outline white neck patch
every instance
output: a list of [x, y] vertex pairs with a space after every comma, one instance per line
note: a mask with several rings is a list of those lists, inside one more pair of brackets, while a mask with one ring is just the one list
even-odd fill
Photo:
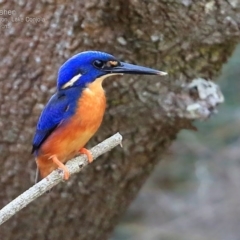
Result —
[[73, 84], [83, 75], [79, 74], [75, 76], [61, 87], [63, 88], [61, 89], [65, 89], [65, 88], [73, 86]]

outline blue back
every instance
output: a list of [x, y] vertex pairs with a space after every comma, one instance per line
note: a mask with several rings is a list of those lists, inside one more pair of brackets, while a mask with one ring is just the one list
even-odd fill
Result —
[[41, 114], [38, 122], [36, 132], [33, 141], [33, 145], [32, 154], [34, 151], [37, 155], [37, 151], [41, 145], [54, 130], [58, 125], [64, 121], [66, 121], [72, 116], [73, 116], [76, 110], [77, 104], [82, 92], [83, 88], [69, 88], [71, 89], [59, 91], [52, 96], [47, 104]]

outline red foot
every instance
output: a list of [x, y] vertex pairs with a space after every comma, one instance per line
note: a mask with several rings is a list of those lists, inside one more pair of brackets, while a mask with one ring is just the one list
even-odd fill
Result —
[[82, 154], [85, 154], [87, 156], [89, 164], [90, 163], [93, 161], [93, 157], [91, 153], [88, 149], [84, 148], [82, 148], [78, 151]]
[[63, 163], [59, 161], [56, 155], [54, 155], [50, 157], [55, 164], [59, 166], [58, 167], [64, 172], [64, 180], [68, 180], [70, 175], [68, 170], [67, 168]]

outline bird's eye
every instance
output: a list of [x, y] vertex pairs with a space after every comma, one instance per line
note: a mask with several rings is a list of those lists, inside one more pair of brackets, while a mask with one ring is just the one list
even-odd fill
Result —
[[104, 66], [104, 62], [100, 60], [95, 60], [93, 63], [94, 66], [98, 68], [102, 68]]

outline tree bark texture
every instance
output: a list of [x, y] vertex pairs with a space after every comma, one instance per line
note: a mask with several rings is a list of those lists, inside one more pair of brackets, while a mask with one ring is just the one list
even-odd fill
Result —
[[[101, 128], [89, 145], [92, 146], [118, 131], [123, 135], [123, 149], [117, 148], [89, 166], [80, 174], [71, 178], [68, 182], [57, 187], [50, 193], [38, 199], [0, 227], [0, 239], [75, 239], [88, 240], [107, 239], [123, 213], [134, 198], [156, 163], [162, 158], [168, 147], [182, 128], [191, 128], [191, 121], [183, 117], [168, 115], [163, 102], [165, 96], [183, 81], [191, 81], [194, 77], [213, 78], [218, 75], [222, 65], [231, 54], [239, 40], [240, 16], [239, 10], [240, 5], [238, 0], [216, 0], [208, 1], [180, 0], [158, 1], [122, 0], [56, 1], [52, 0], [36, 1], [2, 1], [0, 9], [16, 10], [15, 15], [2, 17], [8, 18], [8, 28], [1, 30], [0, 51], [1, 55], [0, 70], [0, 166], [0, 202], [1, 208], [33, 184], [36, 166], [33, 158], [30, 154], [31, 142], [38, 117], [48, 99], [55, 91], [57, 71], [61, 64], [72, 55], [85, 50], [99, 50], [108, 52], [123, 60], [167, 71], [169, 75], [166, 79], [169, 83], [168, 87], [162, 83], [159, 77], [132, 76], [114, 77], [107, 79], [104, 85], [108, 99], [108, 108]], [[30, 18], [44, 18], [43, 22], [28, 22]], [[23, 21], [13, 21], [12, 17], [23, 17]]]

